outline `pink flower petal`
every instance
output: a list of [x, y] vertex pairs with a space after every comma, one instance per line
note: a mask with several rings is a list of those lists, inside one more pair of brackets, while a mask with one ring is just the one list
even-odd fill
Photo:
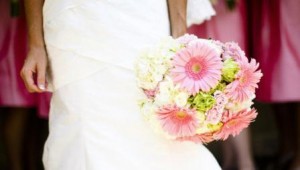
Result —
[[[181, 50], [174, 56], [173, 60], [173, 64], [174, 68], [170, 71], [174, 82], [181, 85], [181, 87], [187, 90], [192, 94], [199, 92], [199, 90], [208, 91], [216, 86], [218, 82], [221, 78], [221, 72], [222, 64], [221, 57], [217, 55], [218, 53], [214, 48], [203, 42], [194, 42], [187, 47]], [[184, 59], [185, 63], [182, 63]], [[184, 75], [185, 79], [182, 78]]]
[[168, 105], [166, 106], [161, 107], [157, 113], [158, 119], [160, 122], [163, 129], [170, 135], [178, 137], [191, 136], [195, 134], [196, 128], [198, 124], [198, 120], [195, 115], [195, 110], [193, 110], [186, 108], [182, 108], [175, 106]]

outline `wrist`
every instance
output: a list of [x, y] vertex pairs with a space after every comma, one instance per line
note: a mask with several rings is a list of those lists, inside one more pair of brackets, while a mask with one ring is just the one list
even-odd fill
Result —
[[45, 46], [39, 45], [29, 45], [29, 49], [28, 54], [30, 54], [39, 58], [42, 58], [47, 57], [47, 52]]
[[176, 29], [172, 29], [172, 36], [175, 38], [179, 37], [183, 35], [187, 32], [187, 28], [186, 27], [182, 27], [178, 28], [178, 26]]
[[29, 34], [29, 49], [45, 49], [45, 44], [44, 39], [42, 33], [38, 34], [38, 33], [34, 35], [36, 36], [31, 36], [30, 32]]
[[32, 50], [40, 50], [38, 51], [42, 50], [45, 51], [46, 48], [44, 43], [29, 43], [29, 48], [30, 52]]

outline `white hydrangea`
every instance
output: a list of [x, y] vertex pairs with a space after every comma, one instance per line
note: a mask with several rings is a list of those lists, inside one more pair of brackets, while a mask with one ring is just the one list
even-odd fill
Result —
[[171, 51], [171, 47], [162, 47], [158, 48], [154, 48], [151, 50], [144, 51], [138, 59], [135, 66], [138, 86], [144, 89], [150, 90], [154, 89], [163, 78], [164, 76], [171, 67], [172, 66], [171, 61], [171, 59], [174, 54], [175, 53]]
[[178, 94], [174, 96], [174, 101], [177, 106], [182, 107], [186, 106], [187, 105], [188, 97], [189, 99], [189, 94], [185, 92], [178, 92]]
[[[163, 50], [166, 49], [168, 50], [163, 52], [168, 52], [165, 54], [169, 54], [167, 53], [171, 51], [172, 52], [173, 52], [177, 51], [182, 48], [182, 45], [175, 39], [174, 39], [170, 36], [167, 37], [162, 39], [159, 44], [159, 48]], [[170, 54], [172, 54], [171, 52]]]
[[142, 114], [143, 114], [146, 119], [147, 119], [152, 115], [154, 114], [157, 109], [153, 103], [153, 101], [149, 99], [145, 98], [146, 99], [141, 99], [139, 102], [140, 109]]
[[188, 103], [188, 99], [190, 96], [187, 92], [183, 91], [178, 85], [176, 87], [174, 84], [171, 78], [167, 76], [166, 76], [164, 81], [162, 81], [159, 85], [159, 91], [156, 96], [155, 99], [155, 101], [156, 105], [161, 106], [171, 104], [175, 104], [180, 107], [185, 107]]

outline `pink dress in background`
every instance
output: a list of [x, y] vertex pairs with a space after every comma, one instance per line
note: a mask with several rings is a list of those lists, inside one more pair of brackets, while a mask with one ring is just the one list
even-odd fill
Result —
[[252, 0], [250, 9], [251, 8], [253, 44], [253, 54], [261, 64], [261, 68], [264, 75], [261, 81], [260, 86], [257, 92], [257, 99], [264, 102], [287, 102], [300, 101], [300, 25], [300, 0]]
[[244, 0], [240, 0], [232, 11], [228, 9], [224, 0], [219, 0], [214, 7], [215, 11], [216, 11], [216, 15], [211, 18], [211, 20], [207, 21], [200, 25], [195, 25], [189, 28], [189, 33], [195, 34], [199, 37], [204, 38], [211, 38], [216, 39], [222, 41], [235, 41], [240, 45], [243, 50], [247, 51], [247, 31], [246, 8]]
[[38, 110], [39, 116], [43, 118], [47, 118], [49, 109], [50, 98], [50, 94], [32, 94], [28, 93], [19, 74], [24, 62], [26, 56], [27, 50], [26, 24], [25, 22], [24, 11], [21, 11], [20, 16], [16, 17], [10, 17], [10, 0], [5, 0], [0, 2], [0, 14], [1, 18], [0, 23], [0, 107], [36, 107]]

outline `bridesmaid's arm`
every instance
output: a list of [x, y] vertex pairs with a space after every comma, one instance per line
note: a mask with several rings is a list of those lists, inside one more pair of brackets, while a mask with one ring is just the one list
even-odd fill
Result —
[[188, 0], [168, 0], [169, 15], [170, 21], [171, 31], [171, 35], [175, 38], [185, 34], [187, 30], [186, 19], [187, 1]]
[[[22, 77], [26, 87], [29, 92], [43, 92], [46, 88], [46, 78], [47, 56], [44, 39], [43, 30], [43, 18], [42, 11], [44, 0], [25, 0], [25, 9], [28, 28], [29, 50], [25, 62], [21, 71], [21, 77]], [[35, 74], [37, 78], [35, 81]]]

